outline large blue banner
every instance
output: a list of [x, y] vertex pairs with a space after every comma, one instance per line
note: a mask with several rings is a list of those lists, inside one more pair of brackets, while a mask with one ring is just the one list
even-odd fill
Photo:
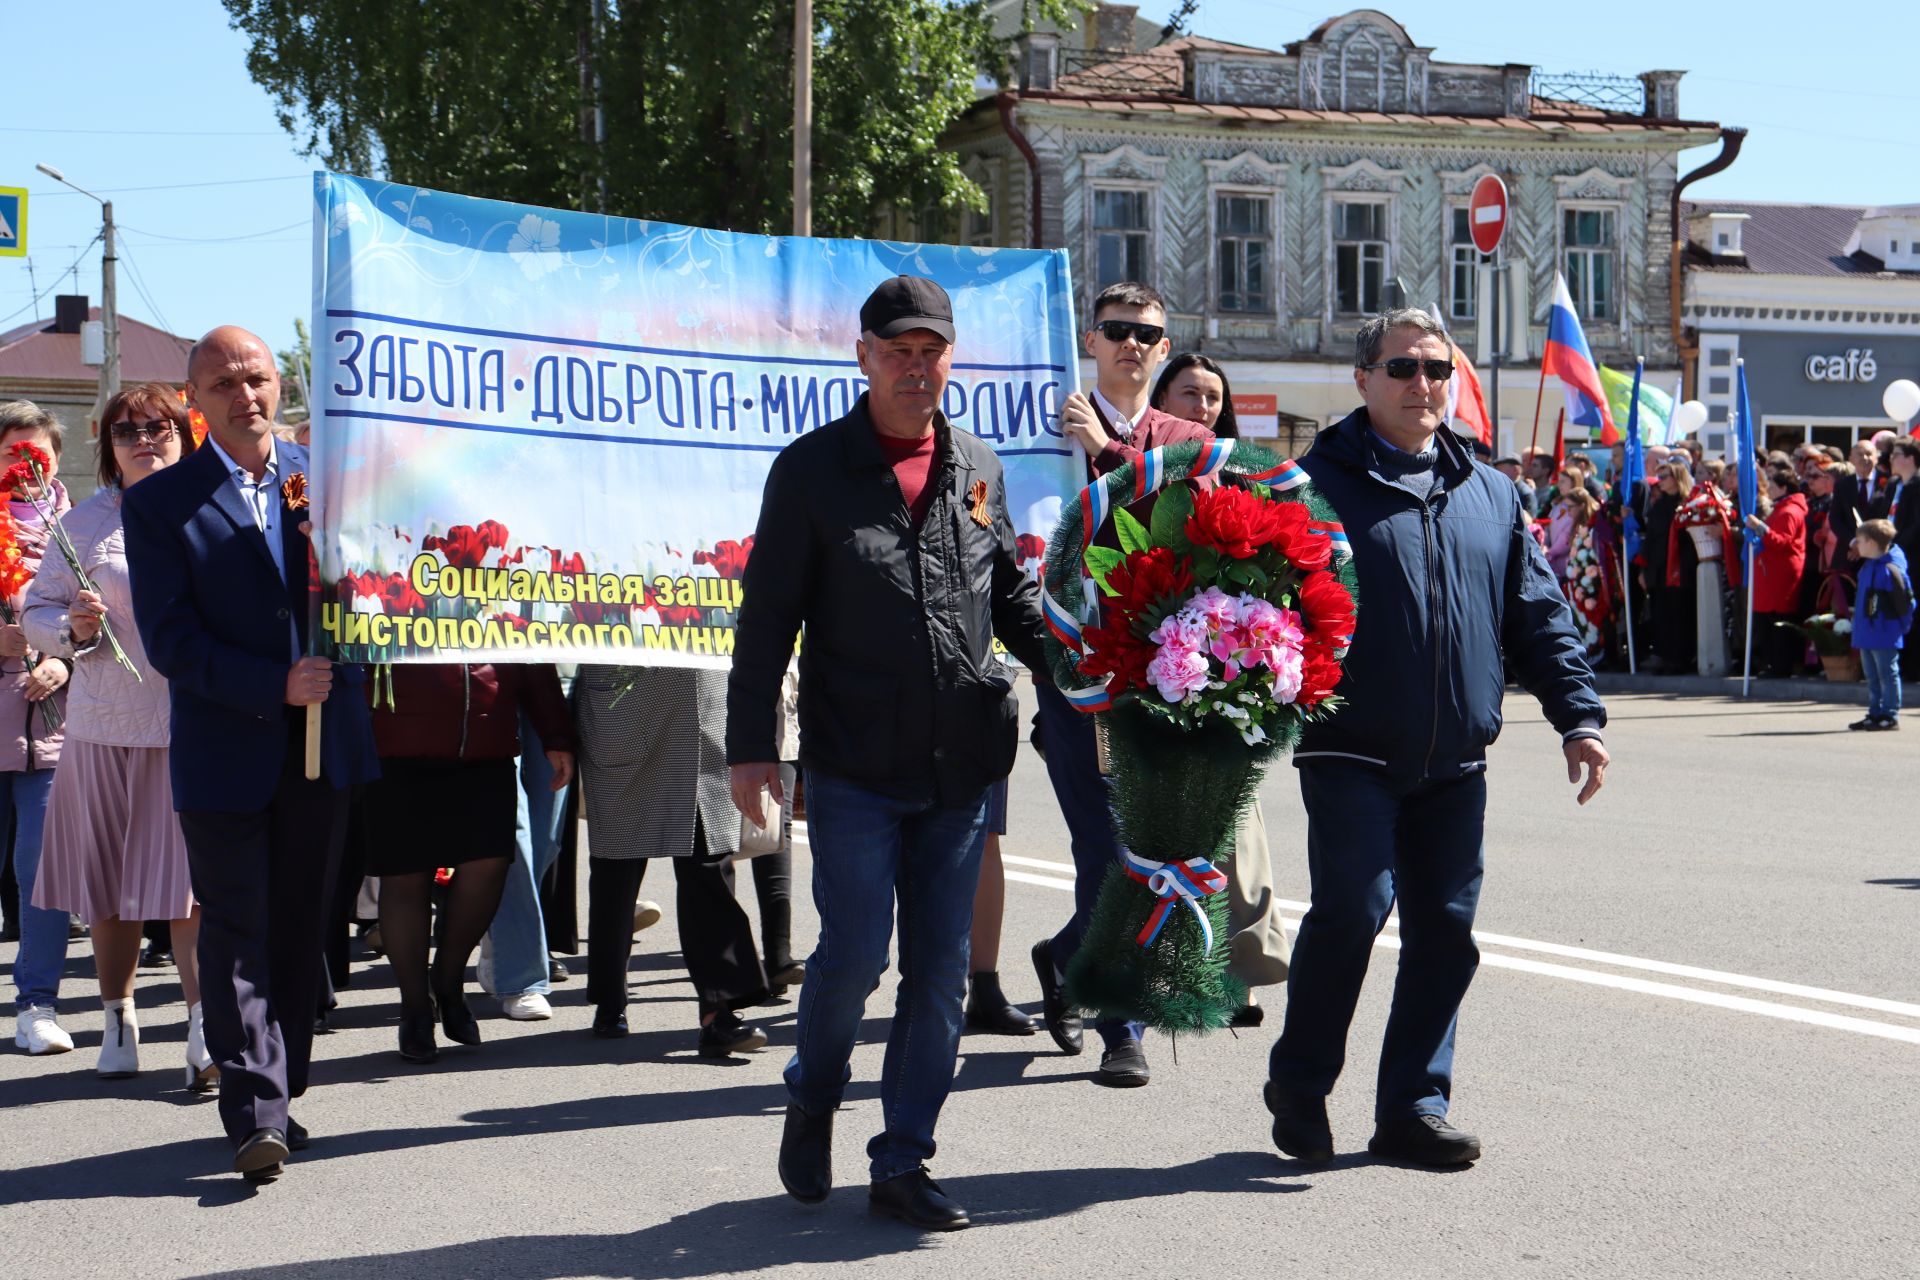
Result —
[[569, 661], [725, 664], [731, 651], [739, 584], [771, 459], [789, 442], [847, 412], [865, 388], [854, 353], [859, 305], [880, 281], [901, 272], [935, 278], [953, 295], [958, 344], [943, 407], [953, 425], [992, 443], [1006, 467], [1009, 504], [1026, 568], [1038, 563], [1061, 500], [1082, 474], [1057, 420], [1063, 398], [1078, 387], [1068, 267], [1065, 253], [748, 235], [516, 205], [326, 173], [316, 175], [313, 335], [313, 497], [325, 639], [341, 661]]

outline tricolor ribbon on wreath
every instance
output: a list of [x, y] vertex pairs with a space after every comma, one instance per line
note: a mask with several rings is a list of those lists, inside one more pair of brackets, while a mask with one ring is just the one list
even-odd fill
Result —
[[[1165, 447], [1145, 451], [1135, 467], [1129, 502], [1138, 502], [1164, 488], [1170, 481], [1212, 479], [1223, 471], [1234, 449], [1233, 440], [1212, 440], [1200, 449], [1183, 476], [1171, 476], [1165, 460]], [[1114, 472], [1087, 485], [1080, 495], [1082, 515], [1082, 557], [1111, 513]], [[1082, 621], [1053, 598], [1041, 573], [1041, 609], [1046, 625], [1063, 646], [1076, 653], [1084, 652]], [[1244, 479], [1279, 493], [1311, 483], [1305, 470], [1289, 458], [1266, 470], [1245, 474]], [[1060, 692], [1078, 709], [1089, 714], [1109, 710], [1113, 703], [1104, 685], [1075, 690], [1062, 688]], [[1340, 522], [1315, 520], [1309, 525], [1313, 532], [1329, 537], [1336, 565], [1352, 558], [1351, 544]], [[1089, 623], [1098, 622], [1098, 595], [1089, 581], [1084, 595]]]
[[1124, 871], [1129, 878], [1144, 885], [1160, 900], [1135, 939], [1143, 947], [1152, 946], [1176, 902], [1184, 902], [1199, 922], [1203, 933], [1205, 952], [1210, 953], [1213, 945], [1213, 932], [1209, 918], [1199, 900], [1225, 890], [1228, 885], [1228, 876], [1204, 856], [1170, 862], [1158, 862], [1142, 858], [1127, 849], [1122, 849]]

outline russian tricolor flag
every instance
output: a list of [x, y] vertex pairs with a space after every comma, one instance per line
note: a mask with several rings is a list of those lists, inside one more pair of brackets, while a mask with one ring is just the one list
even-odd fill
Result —
[[1599, 428], [1601, 444], [1612, 445], [1620, 440], [1599, 374], [1581, 325], [1564, 275], [1556, 273], [1556, 289], [1542, 361], [1543, 376], [1550, 373], [1561, 380], [1565, 398], [1566, 423]]

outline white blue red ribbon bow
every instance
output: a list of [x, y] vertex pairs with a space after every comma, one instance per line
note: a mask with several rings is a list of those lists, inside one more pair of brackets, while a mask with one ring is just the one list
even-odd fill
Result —
[[1130, 850], [1123, 849], [1123, 869], [1128, 877], [1147, 886], [1160, 900], [1135, 940], [1143, 947], [1150, 946], [1157, 938], [1176, 902], [1184, 902], [1202, 926], [1205, 952], [1210, 953], [1214, 940], [1209, 917], [1200, 899], [1225, 890], [1228, 884], [1227, 876], [1206, 858], [1200, 857], [1170, 862], [1159, 862], [1139, 857]]

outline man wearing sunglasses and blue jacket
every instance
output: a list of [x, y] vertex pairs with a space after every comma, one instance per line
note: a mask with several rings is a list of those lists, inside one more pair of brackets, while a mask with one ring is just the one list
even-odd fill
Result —
[[1400, 953], [1397, 978], [1380, 1057], [1371, 1152], [1382, 1158], [1427, 1166], [1461, 1165], [1481, 1157], [1480, 1140], [1448, 1123], [1456, 1016], [1478, 963], [1472, 927], [1482, 880], [1487, 748], [1500, 733], [1506, 664], [1543, 707], [1561, 745], [1582, 805], [1601, 788], [1609, 759], [1600, 734], [1607, 718], [1564, 597], [1533, 537], [1514, 484], [1494, 467], [1476, 461], [1443, 419], [1455, 352], [1438, 321], [1420, 309], [1395, 309], [1367, 320], [1357, 335], [1355, 381], [1365, 405], [1320, 434], [1300, 464], [1345, 524], [1358, 576], [1359, 621], [1337, 693], [1345, 702], [1332, 716], [1308, 726], [1294, 755], [1307, 814], [1311, 901], [1292, 954], [1284, 1030], [1272, 1050], [1266, 1096], [1278, 1149], [1303, 1162], [1327, 1162], [1335, 1151], [1325, 1103], [1344, 1063], [1346, 1038], [1376, 937], [1398, 900]]

